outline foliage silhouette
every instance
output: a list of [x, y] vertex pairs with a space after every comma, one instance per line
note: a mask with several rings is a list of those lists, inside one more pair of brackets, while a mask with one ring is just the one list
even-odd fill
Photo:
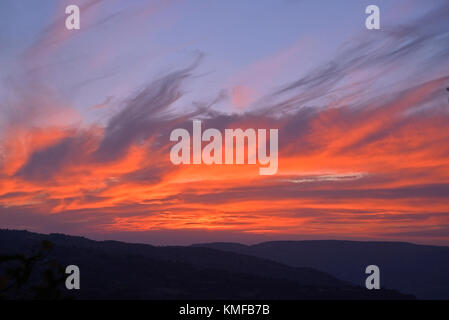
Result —
[[[0, 255], [0, 267], [3, 266], [0, 270], [4, 272], [0, 277], [0, 299], [31, 299], [46, 300], [65, 299], [65, 297], [60, 289], [65, 280], [64, 268], [54, 260], [49, 260], [48, 257], [53, 247], [53, 243], [47, 240], [42, 240], [38, 249], [33, 252], [28, 257], [24, 254]], [[36, 273], [40, 273], [41, 277], [34, 279]], [[36, 286], [34, 280], [39, 281]]]

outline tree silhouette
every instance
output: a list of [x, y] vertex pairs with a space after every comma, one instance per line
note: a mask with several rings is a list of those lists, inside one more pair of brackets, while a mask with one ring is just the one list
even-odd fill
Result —
[[[60, 289], [65, 280], [64, 268], [58, 264], [55, 260], [49, 260], [48, 257], [54, 245], [49, 240], [42, 240], [40, 247], [29, 256], [23, 254], [5, 255], [0, 255], [0, 265], [6, 265], [4, 274], [0, 276], [0, 299], [37, 299], [41, 300], [52, 299], [62, 299], [66, 298], [62, 293]], [[41, 271], [41, 276], [37, 278], [38, 285], [34, 284], [36, 282], [34, 277], [39, 268]]]

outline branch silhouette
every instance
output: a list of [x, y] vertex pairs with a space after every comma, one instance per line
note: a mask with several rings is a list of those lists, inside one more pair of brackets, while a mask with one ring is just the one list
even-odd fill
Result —
[[[64, 268], [58, 264], [53, 260], [49, 261], [48, 258], [50, 253], [53, 248], [53, 244], [49, 240], [44, 240], [40, 242], [40, 247], [29, 256], [23, 254], [5, 255], [0, 255], [0, 265], [7, 264], [4, 273], [0, 278], [0, 299], [8, 299], [12, 298], [19, 299], [37, 299], [41, 300], [50, 299], [61, 299], [65, 298], [62, 294], [60, 288], [65, 280]], [[32, 277], [36, 271], [38, 265], [42, 264], [44, 268], [41, 275], [40, 282], [37, 286], [33, 284]]]

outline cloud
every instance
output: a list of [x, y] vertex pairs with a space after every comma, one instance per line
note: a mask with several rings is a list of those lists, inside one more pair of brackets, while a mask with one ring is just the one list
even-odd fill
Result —
[[[409, 25], [399, 26], [384, 26], [382, 33], [364, 33], [350, 41], [337, 52], [332, 60], [318, 67], [299, 79], [285, 85], [271, 95], [262, 100], [266, 104], [262, 111], [269, 112], [273, 109], [272, 100], [277, 107], [274, 112], [287, 111], [313, 104], [332, 94], [332, 99], [346, 103], [347, 99], [341, 98], [340, 93], [346, 95], [354, 91], [353, 97], [363, 97], [365, 104], [367, 98], [376, 99], [377, 95], [374, 84], [377, 80], [388, 79], [388, 75], [396, 75], [400, 72], [411, 74], [421, 82], [425, 79], [423, 75], [434, 76], [433, 74], [428, 75], [427, 70], [435, 68], [444, 73], [449, 73], [449, 67], [445, 62], [449, 56], [449, 36], [449, 27], [444, 23], [449, 17], [449, 6], [445, 3], [419, 17]], [[410, 77], [394, 85], [395, 89], [416, 85]], [[355, 77], [364, 70], [362, 80]], [[354, 76], [357, 81], [349, 81]], [[430, 46], [434, 50], [428, 50]]]
[[[31, 60], [42, 57], [42, 55], [48, 55], [50, 47], [61, 44], [79, 33], [72, 32], [64, 27], [66, 18], [65, 11], [65, 6], [71, 4], [75, 4], [79, 6], [81, 12], [83, 12], [83, 17], [104, 1], [105, 0], [88, 0], [83, 2], [80, 4], [71, 2], [62, 4], [58, 4], [53, 21], [28, 50], [24, 54], [25, 58]], [[83, 26], [82, 31], [86, 30], [87, 28]]]
[[[449, 32], [442, 22], [449, 14], [447, 7], [418, 19], [423, 28], [408, 27], [386, 30], [381, 42], [362, 41], [345, 49], [330, 62], [264, 97], [261, 107], [238, 113], [223, 113], [210, 107], [225, 97], [221, 95], [209, 102], [195, 103], [179, 110], [175, 105], [186, 101], [185, 88], [194, 76], [201, 57], [190, 66], [154, 79], [123, 101], [118, 111], [108, 110], [110, 115], [103, 124], [87, 124], [70, 116], [71, 107], [49, 89], [34, 82], [23, 82], [2, 105], [8, 127], [1, 137], [0, 162], [0, 216], [7, 226], [25, 227], [37, 231], [54, 231], [74, 233], [133, 235], [147, 239], [159, 239], [174, 232], [197, 239], [199, 230], [225, 235], [240, 234], [246, 239], [261, 239], [262, 235], [277, 237], [296, 234], [308, 237], [344, 237], [371, 238], [415, 236], [422, 240], [435, 229], [435, 238], [444, 243], [449, 241], [436, 226], [448, 224], [449, 169], [449, 108], [444, 89], [449, 82], [449, 77], [434, 71], [447, 58], [449, 42], [440, 42]], [[191, 129], [193, 119], [202, 119], [204, 128], [279, 128], [279, 174], [271, 177], [258, 176], [258, 166], [174, 166], [169, 162], [170, 132], [176, 128]], [[402, 79], [390, 87], [380, 87], [374, 83], [384, 78], [378, 74], [359, 72], [365, 65], [382, 71], [394, 67], [404, 70], [415, 60], [423, 62], [414, 69], [422, 75], [411, 83]], [[46, 119], [56, 110], [66, 110], [58, 121]], [[422, 56], [417, 53], [430, 45], [435, 49]], [[350, 77], [356, 72], [355, 81]]]
[[238, 108], [243, 108], [251, 104], [254, 98], [254, 90], [246, 86], [240, 85], [236, 85], [238, 86], [233, 87], [231, 91], [231, 98], [232, 104], [236, 106]]
[[179, 122], [179, 120], [189, 115], [183, 115], [179, 119], [170, 108], [182, 95], [181, 88], [182, 82], [191, 77], [191, 73], [199, 61], [185, 69], [173, 72], [161, 78], [156, 80], [129, 99], [123, 110], [119, 112], [110, 119], [105, 129], [105, 134], [95, 155], [102, 160], [117, 157], [132, 143], [138, 140], [142, 141], [147, 140], [157, 132], [166, 128], [167, 124]]

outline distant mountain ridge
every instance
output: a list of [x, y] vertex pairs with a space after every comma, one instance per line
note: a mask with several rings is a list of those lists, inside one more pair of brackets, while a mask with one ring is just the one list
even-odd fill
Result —
[[190, 246], [186, 247], [174, 246], [160, 247], [143, 244], [133, 244], [114, 241], [95, 241], [84, 238], [56, 234], [44, 235], [26, 231], [0, 230], [0, 255], [21, 253], [26, 255], [44, 239], [53, 243], [54, 247], [50, 258], [65, 266], [71, 264], [78, 265], [81, 271], [81, 290], [69, 293], [76, 298], [81, 299], [409, 299], [414, 297], [390, 290], [371, 291], [340, 280], [330, 274], [310, 268], [297, 268], [258, 257], [209, 248]]
[[205, 247], [261, 257], [295, 267], [308, 267], [323, 271], [333, 275], [340, 279], [362, 286], [366, 277], [363, 271], [367, 265], [374, 264], [379, 266], [381, 273], [381, 285], [386, 287], [415, 295], [418, 299], [449, 299], [449, 247], [441, 246], [420, 245], [403, 242], [386, 242], [330, 240], [308, 240], [304, 241], [272, 241], [249, 246], [237, 243], [219, 243], [195, 244], [194, 247]]

